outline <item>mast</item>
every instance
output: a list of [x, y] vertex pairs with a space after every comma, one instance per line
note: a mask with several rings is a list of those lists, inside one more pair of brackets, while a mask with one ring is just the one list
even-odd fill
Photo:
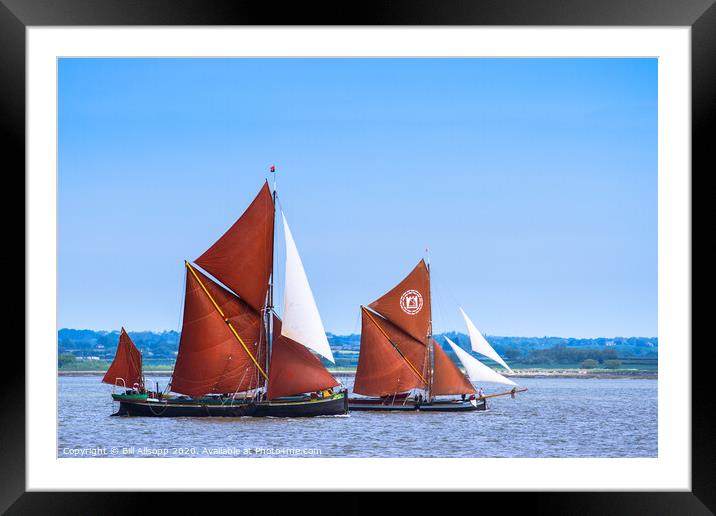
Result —
[[[426, 351], [428, 355], [428, 385], [427, 398], [429, 402], [432, 401], [432, 390], [434, 371], [434, 354], [432, 334], [432, 301], [429, 305], [428, 333], [426, 337]], [[428, 291], [428, 296], [432, 299], [431, 294], [430, 265], [429, 254], [428, 254], [426, 263], [427, 269]], [[426, 247], [426, 253], [428, 250]]]
[[[354, 391], [361, 394], [384, 396], [389, 389], [404, 388], [401, 392], [418, 388], [426, 399], [431, 390], [430, 385], [430, 302], [427, 261], [422, 257], [411, 271], [403, 279], [387, 292], [367, 306], [382, 319], [377, 326], [370, 314], [362, 310], [361, 354], [355, 382]], [[384, 350], [398, 347], [398, 356]], [[389, 336], [380, 330], [385, 325], [388, 330]], [[421, 371], [416, 373], [411, 364]], [[410, 358], [407, 362], [402, 355]]]
[[[272, 235], [271, 239], [272, 247], [271, 255], [272, 271], [269, 280], [267, 302], [265, 313], [265, 324], [266, 346], [265, 369], [268, 375], [269, 371], [273, 340], [273, 317], [274, 307], [273, 300], [274, 280], [276, 268], [275, 259], [275, 234], [276, 202], [277, 198], [276, 183], [275, 166], [271, 164], [270, 171], [273, 175], [273, 190], [272, 194], [273, 204]], [[269, 389], [267, 384], [266, 389]]]
[[194, 262], [217, 280], [213, 279], [186, 262], [187, 276], [182, 331], [177, 360], [172, 376], [172, 391], [192, 396], [202, 396], [208, 393], [223, 393], [253, 390], [262, 386], [269, 378], [264, 368], [267, 362], [259, 354], [268, 350], [263, 347], [263, 333], [270, 335], [263, 318], [270, 307], [268, 289], [272, 274], [274, 225], [275, 213], [272, 194], [267, 180], [252, 202], [228, 230]]

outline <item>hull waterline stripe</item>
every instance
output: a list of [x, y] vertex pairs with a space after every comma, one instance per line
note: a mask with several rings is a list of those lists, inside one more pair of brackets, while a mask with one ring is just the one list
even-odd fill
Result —
[[[251, 404], [246, 402], [230, 404], [232, 403], [221, 404], [199, 403], [194, 404], [184, 403], [160, 402], [155, 402], [153, 406], [162, 408], [167, 407], [180, 407], [184, 408], [199, 407], [218, 408], [216, 409], [229, 408], [235, 408]], [[314, 404], [321, 403], [325, 403], [339, 400], [344, 398], [340, 395], [336, 395], [330, 398], [313, 400], [286, 402], [261, 402], [258, 404], [265, 406], [293, 406]], [[144, 405], [148, 405], [148, 403], [142, 400], [129, 399], [127, 400], [116, 400], [127, 404]]]

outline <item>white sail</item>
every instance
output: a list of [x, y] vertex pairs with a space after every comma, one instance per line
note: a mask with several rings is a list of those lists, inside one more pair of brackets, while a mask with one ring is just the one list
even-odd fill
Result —
[[512, 373], [511, 369], [497, 353], [482, 335], [471, 320], [469, 318], [462, 308], [459, 308], [466, 323], [471, 343], [472, 350], [485, 356], [495, 361], [504, 367]]
[[311, 349], [322, 356], [335, 363], [323, 325], [300, 257], [284, 214], [282, 212], [286, 249], [285, 278], [283, 305], [283, 317], [281, 334]]
[[445, 337], [465, 369], [471, 381], [475, 383], [489, 382], [517, 386], [515, 382], [498, 373], [475, 358], [454, 343], [449, 338]]

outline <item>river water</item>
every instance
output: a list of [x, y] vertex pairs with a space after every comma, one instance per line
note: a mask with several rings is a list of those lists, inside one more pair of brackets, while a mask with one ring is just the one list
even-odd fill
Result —
[[[639, 379], [523, 378], [518, 383], [529, 390], [512, 399], [508, 396], [491, 399], [488, 411], [460, 413], [384, 413], [356, 412], [343, 416], [299, 419], [269, 418], [168, 418], [109, 417], [118, 407], [110, 398], [112, 387], [101, 383], [99, 376], [61, 376], [59, 380], [58, 457], [139, 457], [150, 456], [173, 457], [272, 457], [276, 456], [365, 457], [657, 457], [657, 380]], [[338, 377], [349, 388], [353, 377]], [[160, 385], [166, 385], [169, 377], [159, 377]], [[486, 393], [502, 391], [485, 388]]]

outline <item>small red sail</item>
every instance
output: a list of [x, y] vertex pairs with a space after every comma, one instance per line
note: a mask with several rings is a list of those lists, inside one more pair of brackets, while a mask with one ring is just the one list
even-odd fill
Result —
[[421, 259], [414, 269], [398, 285], [368, 306], [379, 313], [420, 342], [424, 343], [429, 331], [430, 317], [430, 292], [429, 273], [425, 261]]
[[[423, 344], [402, 331], [385, 319], [362, 310], [362, 322], [360, 352], [353, 390], [356, 393], [371, 396], [385, 396], [408, 391], [414, 388], [426, 388], [425, 382], [426, 348]], [[405, 357], [404, 359], [382, 332], [381, 327], [400, 350]], [[411, 367], [406, 360], [410, 361]]]
[[126, 387], [130, 388], [136, 383], [142, 386], [142, 357], [140, 352], [136, 347], [127, 333], [122, 327], [116, 353], [114, 359], [102, 380], [102, 382], [110, 384], [116, 384], [117, 379], [122, 379]]
[[[183, 324], [177, 359], [171, 383], [172, 391], [192, 396], [200, 396], [210, 393], [231, 393], [253, 389], [263, 384], [264, 378], [216, 308], [191, 270], [187, 267], [186, 289]], [[261, 317], [253, 308], [197, 270], [193, 269], [199, 279], [230, 322], [259, 364], [265, 363], [265, 346], [259, 346]]]
[[439, 344], [434, 340], [432, 340], [434, 355], [433, 382], [431, 391], [433, 395], [467, 394], [477, 392], [472, 384], [449, 357]]
[[270, 399], [327, 389], [339, 385], [338, 381], [331, 375], [318, 358], [314, 355], [304, 346], [286, 337], [281, 335], [281, 320], [274, 316], [273, 323], [273, 332], [274, 338], [272, 346], [267, 397]]
[[267, 181], [252, 203], [235, 223], [207, 250], [194, 261], [200, 266], [230, 288], [258, 312], [263, 308], [267, 293], [269, 277], [272, 271], [273, 250], [274, 212], [273, 199]]

